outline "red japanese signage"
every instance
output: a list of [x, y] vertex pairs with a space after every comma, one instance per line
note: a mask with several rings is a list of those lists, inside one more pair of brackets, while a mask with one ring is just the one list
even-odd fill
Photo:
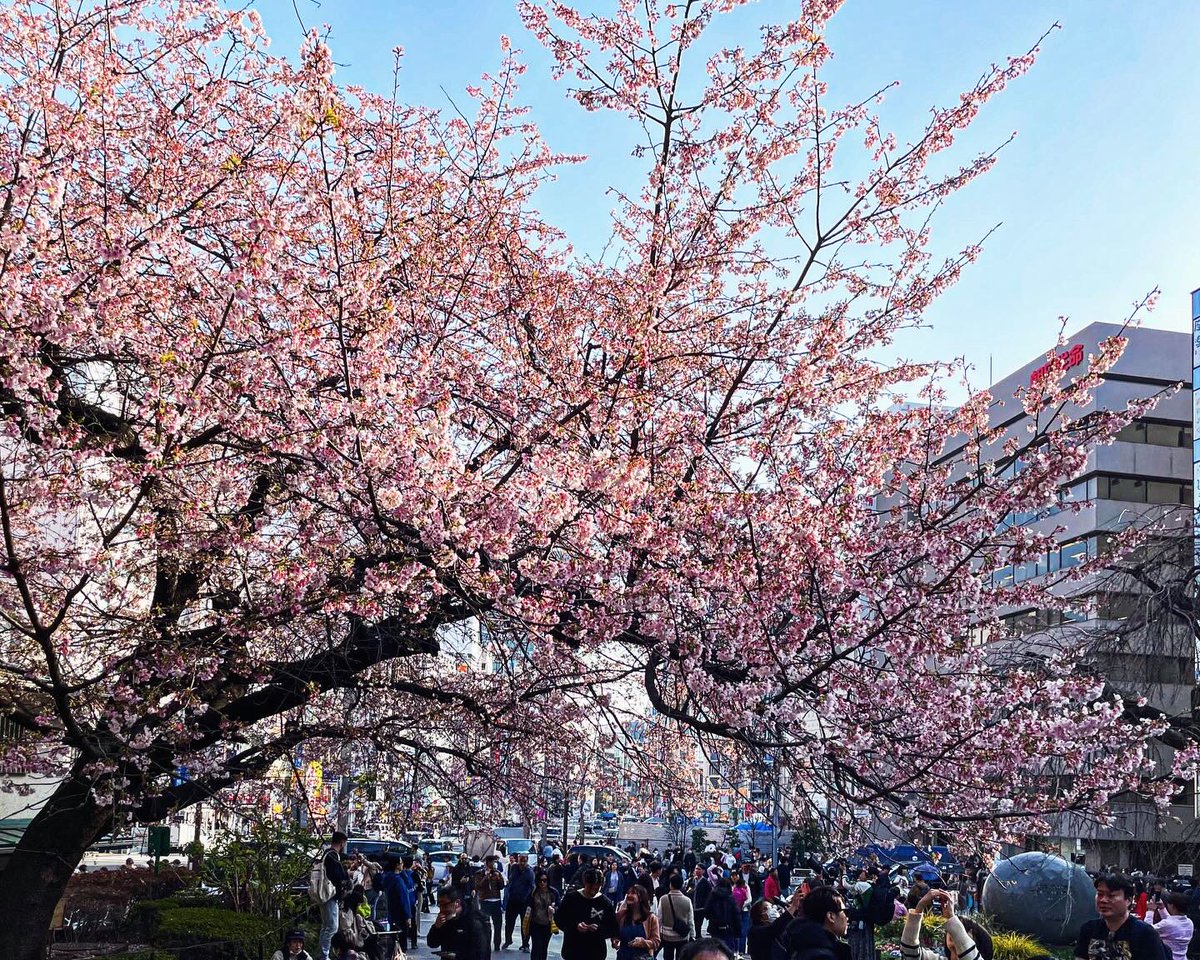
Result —
[[1035, 384], [1051, 373], [1060, 374], [1082, 363], [1084, 357], [1082, 344], [1075, 344], [1069, 349], [1059, 354], [1051, 360], [1033, 371], [1030, 376], [1030, 383]]

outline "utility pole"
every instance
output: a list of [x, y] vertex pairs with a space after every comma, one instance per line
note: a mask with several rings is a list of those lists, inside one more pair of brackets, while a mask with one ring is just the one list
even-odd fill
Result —
[[350, 776], [343, 774], [338, 780], [337, 813], [337, 829], [348, 834], [350, 830], [351, 811], [350, 811], [353, 780]]
[[568, 840], [570, 805], [569, 778], [564, 777], [563, 788], [562, 819], [561, 831], [562, 837], [562, 851], [565, 857], [567, 849], [569, 849]]

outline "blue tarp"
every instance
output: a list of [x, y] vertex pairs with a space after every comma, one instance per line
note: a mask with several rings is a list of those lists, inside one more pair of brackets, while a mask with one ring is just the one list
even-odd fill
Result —
[[745, 832], [758, 832], [771, 833], [772, 829], [771, 825], [767, 823], [757, 822], [751, 822], [747, 821], [739, 824], [734, 828], [738, 831]]
[[926, 865], [926, 872], [932, 868], [932, 876], [936, 876], [940, 870], [948, 868], [955, 869], [960, 865], [957, 859], [945, 846], [921, 848], [911, 845], [898, 845], [891, 847], [875, 844], [857, 850], [856, 858], [861, 861], [873, 859], [886, 866], [909, 866], [915, 868], [912, 873], [918, 876], [917, 869], [921, 865]]

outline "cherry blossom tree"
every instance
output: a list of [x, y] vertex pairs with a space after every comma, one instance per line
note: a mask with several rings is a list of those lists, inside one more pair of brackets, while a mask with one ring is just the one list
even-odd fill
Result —
[[[335, 82], [330, 49], [313, 33], [295, 63], [270, 54], [257, 15], [198, 0], [73, 5], [17, 0], [0, 10], [0, 405], [1, 709], [25, 737], [5, 746], [4, 765], [54, 772], [62, 781], [21, 839], [5, 875], [0, 954], [33, 959], [80, 854], [120, 816], [149, 823], [263, 772], [297, 748], [375, 750], [479, 790], [529, 790], [547, 766], [568, 765], [632, 691], [669, 720], [773, 758], [797, 788], [976, 837], [1019, 831], [1062, 809], [1098, 812], [1117, 790], [1166, 797], [1146, 750], [1161, 723], [1132, 713], [1065, 648], [999, 669], [988, 626], [1004, 596], [987, 574], [1046, 546], [1047, 535], [1000, 523], [1010, 512], [1049, 503], [1090, 442], [1120, 429], [1122, 415], [1089, 416], [1086, 394], [1122, 348], [1112, 340], [1071, 380], [1058, 367], [1016, 401], [1041, 416], [1036, 431], [1011, 437], [991, 425], [986, 394], [945, 411], [941, 386], [955, 368], [880, 360], [979, 252], [974, 246], [941, 261], [930, 253], [932, 213], [995, 162], [996, 152], [956, 159], [955, 141], [987, 101], [1031, 66], [1033, 52], [993, 67], [910, 131], [884, 129], [868, 97], [834, 104], [822, 80], [833, 0], [806, 1], [793, 21], [762, 28], [756, 49], [720, 47], [722, 21], [740, 0], [620, 3], [610, 17], [559, 4], [521, 3], [521, 15], [582, 107], [624, 115], [646, 177], [616, 196], [609, 258], [582, 258], [536, 209], [537, 186], [576, 158], [552, 154], [519, 102], [520, 57], [507, 44], [461, 114], [445, 115]], [[461, 669], [445, 649], [447, 629], [480, 622], [494, 670]], [[914, 726], [912, 716], [936, 701], [941, 722]]]

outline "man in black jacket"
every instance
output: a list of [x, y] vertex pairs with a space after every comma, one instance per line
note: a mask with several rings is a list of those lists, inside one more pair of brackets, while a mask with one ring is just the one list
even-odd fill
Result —
[[656, 897], [660, 895], [657, 891], [664, 883], [662, 863], [656, 860], [650, 863], [637, 879], [637, 884], [647, 890], [651, 897]]
[[563, 891], [564, 881], [564, 868], [561, 859], [561, 855], [554, 855], [546, 869], [546, 873], [549, 878], [549, 885], [561, 895]]
[[708, 935], [722, 941], [731, 951], [736, 953], [741, 932], [741, 913], [733, 899], [731, 883], [728, 879], [722, 878], [717, 883], [708, 900], [706, 911]]
[[1138, 919], [1132, 912], [1135, 895], [1135, 887], [1132, 881], [1121, 874], [1100, 874], [1095, 880], [1097, 919], [1087, 921], [1082, 925], [1074, 956], [1080, 960], [1158, 960], [1172, 955], [1165, 949], [1159, 934], [1152, 925]]
[[582, 888], [569, 891], [562, 899], [555, 913], [555, 921], [564, 934], [561, 952], [562, 960], [606, 960], [608, 940], [618, 934], [614, 905], [600, 893], [602, 876], [599, 870], [588, 868], [582, 872]]
[[[505, 909], [505, 950], [512, 944], [514, 925], [521, 921], [533, 892], [536, 880], [535, 874], [525, 855], [516, 855], [509, 869], [507, 888], [507, 903]], [[521, 952], [527, 951], [529, 947], [527, 928], [521, 923]]]
[[782, 894], [786, 895], [790, 890], [792, 879], [793, 861], [790, 847], [784, 846], [777, 863], [777, 872], [778, 880]]
[[698, 864], [692, 871], [692, 877], [686, 886], [685, 891], [692, 901], [696, 928], [698, 932], [702, 930], [708, 904], [712, 891], [712, 885], [703, 866]]
[[471, 892], [472, 886], [472, 867], [465, 853], [460, 853], [456, 863], [451, 867], [449, 872], [450, 882], [460, 894], [460, 899]]
[[438, 914], [427, 935], [427, 945], [433, 949], [441, 949], [443, 960], [489, 960], [488, 930], [483, 919], [475, 909], [466, 907], [457, 888], [453, 886], [445, 886], [438, 893]]
[[850, 947], [840, 938], [846, 935], [849, 919], [845, 904], [840, 894], [833, 887], [819, 886], [813, 888], [801, 903], [802, 915], [789, 925], [780, 940], [781, 947], [788, 960], [850, 960]]
[[332, 940], [339, 927], [339, 907], [341, 899], [350, 891], [350, 879], [342, 864], [342, 855], [348, 838], [344, 832], [336, 831], [331, 836], [330, 846], [324, 856], [324, 869], [326, 878], [333, 887], [333, 896], [327, 901], [320, 904], [321, 926], [319, 945], [318, 960], [329, 960]]

